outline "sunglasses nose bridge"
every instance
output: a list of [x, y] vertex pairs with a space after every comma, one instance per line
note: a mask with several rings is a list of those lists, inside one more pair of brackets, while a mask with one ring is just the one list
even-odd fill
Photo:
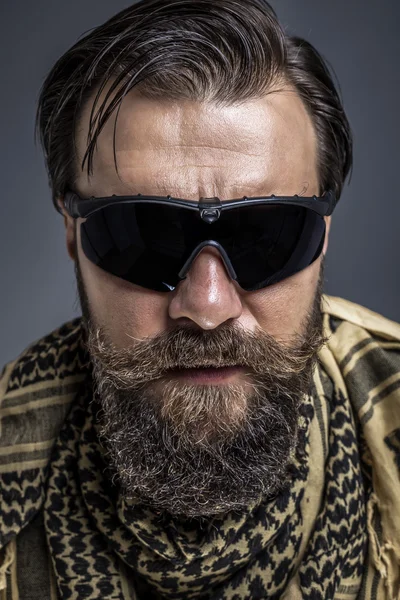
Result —
[[184, 279], [189, 271], [194, 261], [198, 255], [205, 247], [210, 246], [216, 248], [219, 252], [221, 256], [228, 273], [232, 279], [237, 280], [237, 275], [227, 254], [223, 247], [219, 243], [214, 240], [207, 240], [202, 242], [193, 250], [180, 271], [178, 275], [182, 279]]

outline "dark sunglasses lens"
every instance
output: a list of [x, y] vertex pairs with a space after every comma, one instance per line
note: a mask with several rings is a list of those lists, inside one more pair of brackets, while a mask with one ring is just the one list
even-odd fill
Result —
[[307, 267], [318, 258], [322, 251], [325, 234], [325, 222], [323, 218], [314, 212], [306, 208], [289, 205], [282, 206], [276, 205], [247, 207], [243, 212], [232, 210], [229, 217], [232, 222], [226, 221], [226, 232], [236, 230], [238, 234], [230, 238], [222, 233], [220, 240], [230, 258], [239, 283], [245, 290], [251, 291], [257, 290], [282, 280]]
[[191, 238], [185, 236], [182, 226], [185, 220], [193, 216], [190, 211], [174, 207], [144, 203], [111, 205], [92, 214], [81, 226], [81, 237], [83, 250], [88, 259], [109, 273], [143, 287], [157, 291], [168, 291], [179, 283], [178, 273], [182, 266], [188, 251], [187, 242], [191, 243]]
[[110, 273], [137, 285], [157, 291], [169, 291], [179, 283], [178, 273], [191, 253], [201, 241], [209, 239], [219, 242], [226, 252], [237, 275], [238, 283], [247, 291], [257, 290], [277, 282], [308, 266], [318, 257], [322, 249], [325, 230], [324, 219], [312, 211], [302, 207], [277, 205], [244, 207], [223, 212], [219, 220], [211, 225], [203, 222], [195, 211], [165, 205], [144, 203], [111, 205], [92, 214], [81, 226], [82, 247], [85, 254], [93, 263]]

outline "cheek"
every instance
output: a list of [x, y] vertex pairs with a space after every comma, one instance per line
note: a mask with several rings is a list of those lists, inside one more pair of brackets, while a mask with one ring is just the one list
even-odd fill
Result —
[[107, 273], [90, 262], [83, 253], [79, 245], [78, 255], [83, 281], [88, 299], [91, 316], [96, 324], [106, 329], [115, 345], [124, 348], [132, 337], [142, 339], [148, 336], [153, 336], [167, 329], [167, 300], [166, 295], [141, 288]]
[[318, 284], [321, 265], [321, 257], [310, 266], [298, 273], [276, 284], [257, 292], [251, 293], [247, 300], [247, 306], [261, 328], [276, 337], [287, 336], [302, 332], [304, 323], [313, 306]]

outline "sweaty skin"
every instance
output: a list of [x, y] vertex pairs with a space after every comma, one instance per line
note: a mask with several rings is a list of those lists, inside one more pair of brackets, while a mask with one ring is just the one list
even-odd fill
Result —
[[[302, 102], [293, 90], [289, 88], [229, 107], [191, 101], [164, 101], [142, 98], [136, 90], [124, 99], [117, 121], [116, 150], [119, 174], [115, 170], [113, 152], [113, 136], [114, 120], [110, 120], [100, 135], [94, 158], [94, 171], [90, 178], [79, 168], [74, 188], [82, 197], [130, 194], [168, 195], [196, 200], [202, 197], [216, 196], [223, 200], [248, 196], [302, 194], [308, 196], [321, 193], [318, 182], [316, 138], [311, 120]], [[238, 323], [251, 332], [259, 327], [288, 345], [294, 333], [299, 332], [315, 296], [320, 268], [321, 258], [302, 271], [279, 283], [255, 292], [244, 291], [230, 277], [217, 250], [207, 247], [198, 255], [187, 276], [172, 293], [161, 293], [144, 289], [105, 272], [90, 262], [83, 253], [80, 245], [78, 225], [78, 249], [80, 266], [92, 316], [97, 324], [105, 328], [114, 344], [121, 348], [129, 345], [133, 340], [156, 335], [175, 326], [187, 324], [210, 331], [225, 322]], [[91, 102], [83, 110], [76, 136], [80, 163], [85, 150]], [[72, 259], [76, 261], [73, 219], [65, 214], [67, 248]], [[330, 220], [327, 216], [327, 233], [323, 254], [327, 251]]]

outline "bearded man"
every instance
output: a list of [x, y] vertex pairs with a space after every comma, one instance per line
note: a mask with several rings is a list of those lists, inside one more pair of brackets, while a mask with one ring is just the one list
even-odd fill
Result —
[[90, 32], [60, 58], [46, 79], [40, 97], [37, 122], [46, 157], [54, 204], [65, 219], [67, 251], [75, 264], [82, 315], [35, 343], [4, 369], [0, 385], [1, 398], [0, 585], [4, 599], [206, 599], [210, 600], [273, 599], [394, 599], [400, 597], [400, 326], [352, 302], [323, 295], [323, 264], [333, 212], [352, 164], [352, 134], [328, 68], [316, 50], [304, 40], [287, 36], [265, 0], [141, 0]]

